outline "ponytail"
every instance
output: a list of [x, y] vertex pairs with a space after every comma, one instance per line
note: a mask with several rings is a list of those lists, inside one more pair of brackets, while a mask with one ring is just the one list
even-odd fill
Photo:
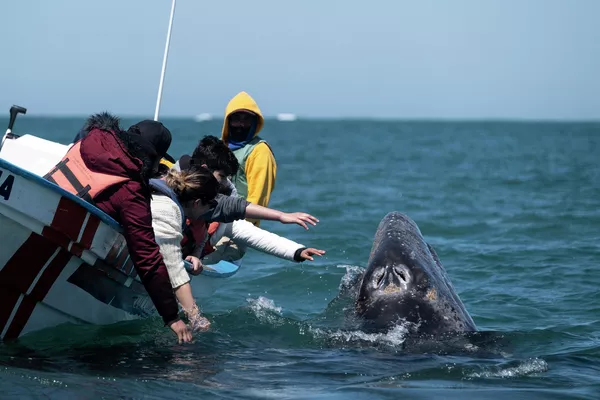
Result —
[[176, 194], [181, 204], [184, 204], [191, 201], [199, 199], [205, 204], [214, 199], [218, 192], [219, 188], [219, 183], [210, 171], [204, 167], [193, 165], [189, 169], [182, 171], [175, 171], [170, 169], [165, 179], [166, 183]]

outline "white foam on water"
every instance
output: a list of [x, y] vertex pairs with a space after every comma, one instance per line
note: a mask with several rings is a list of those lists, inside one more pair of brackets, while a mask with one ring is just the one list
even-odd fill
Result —
[[488, 370], [480, 372], [475, 372], [468, 374], [468, 377], [475, 378], [516, 378], [532, 374], [546, 372], [549, 368], [549, 364], [544, 360], [539, 358], [535, 358], [522, 362], [519, 366], [504, 368], [497, 370]]
[[[317, 339], [327, 339], [344, 343], [354, 343], [365, 342], [377, 344], [382, 344], [392, 346], [398, 346], [403, 344], [409, 331], [405, 325], [398, 325], [386, 333], [367, 333], [359, 330], [345, 331], [339, 330], [329, 331], [319, 328], [308, 327], [307, 329], [309, 334], [313, 335]], [[301, 334], [306, 334], [305, 330], [301, 329]]]

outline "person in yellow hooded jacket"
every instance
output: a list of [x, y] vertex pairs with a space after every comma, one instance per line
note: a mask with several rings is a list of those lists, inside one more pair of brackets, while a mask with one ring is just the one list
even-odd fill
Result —
[[[277, 166], [273, 152], [267, 142], [258, 135], [264, 124], [262, 113], [254, 99], [247, 93], [242, 91], [232, 98], [226, 108], [221, 138], [233, 152], [239, 163], [239, 169], [231, 179], [240, 197], [244, 197], [247, 201], [267, 208], [275, 185]], [[260, 220], [249, 219], [255, 226], [259, 226]]]

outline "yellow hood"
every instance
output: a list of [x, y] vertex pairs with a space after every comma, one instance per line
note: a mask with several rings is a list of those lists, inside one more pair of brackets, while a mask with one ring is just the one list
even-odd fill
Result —
[[258, 120], [256, 130], [253, 137], [256, 137], [262, 128], [264, 123], [264, 119], [258, 106], [254, 99], [246, 92], [242, 91], [231, 99], [226, 108], [224, 122], [222, 130], [222, 140], [226, 143], [228, 143], [228, 117], [234, 112], [240, 110], [247, 110], [256, 113], [258, 116]]

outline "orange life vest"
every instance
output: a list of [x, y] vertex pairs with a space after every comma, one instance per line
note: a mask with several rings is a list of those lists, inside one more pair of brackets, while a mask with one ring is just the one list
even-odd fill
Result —
[[207, 231], [208, 231], [209, 236], [211, 236], [215, 233], [218, 228], [220, 223], [218, 222], [211, 222], [208, 227]]
[[202, 255], [205, 256], [215, 251], [215, 249], [210, 243], [211, 238], [213, 234], [217, 231], [218, 228], [220, 223], [218, 222], [212, 222], [208, 225], [207, 234], [207, 238], [205, 242], [203, 251]]
[[61, 161], [49, 172], [43, 177], [47, 180], [54, 183], [73, 194], [91, 203], [102, 192], [112, 186], [129, 180], [129, 178], [95, 172], [89, 169], [85, 164], [81, 156], [81, 141], [77, 141], [68, 151]]
[[207, 225], [207, 223], [203, 220], [194, 220], [186, 219], [186, 229], [184, 230], [182, 242], [180, 242], [184, 258], [194, 253], [195, 249], [199, 247], [203, 248], [201, 255], [203, 257], [215, 251], [215, 249], [210, 243], [210, 238], [216, 231], [219, 225], [219, 222], [213, 222]]

